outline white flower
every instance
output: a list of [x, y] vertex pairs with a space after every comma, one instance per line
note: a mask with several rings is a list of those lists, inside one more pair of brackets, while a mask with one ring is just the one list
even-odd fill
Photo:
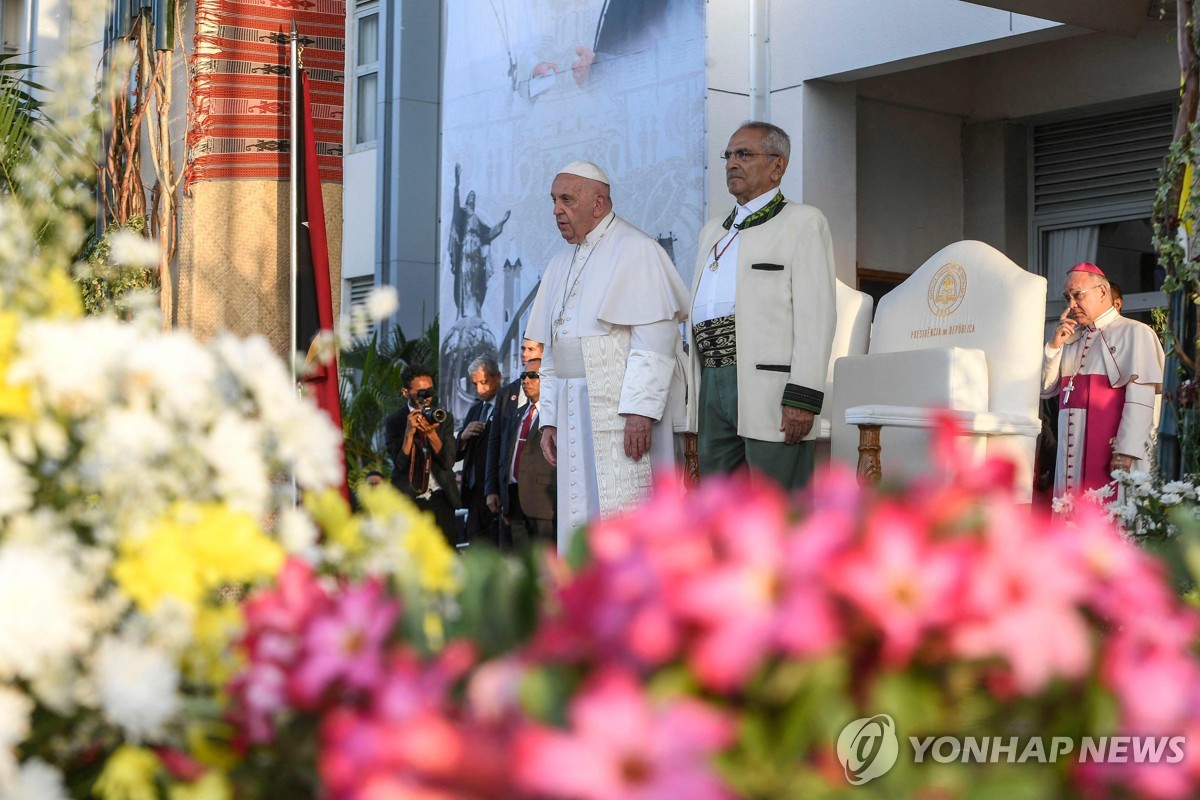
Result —
[[1090, 501], [1095, 502], [1113, 497], [1117, 489], [1113, 483], [1108, 483], [1098, 488], [1085, 490], [1084, 497]]
[[342, 478], [342, 467], [338, 452], [342, 442], [342, 434], [325, 413], [305, 399], [294, 397], [286, 404], [274, 410], [273, 416], [279, 456], [292, 470], [299, 486], [314, 490], [338, 485]]
[[106, 637], [97, 649], [94, 666], [94, 675], [101, 705], [106, 716], [134, 739], [144, 739], [156, 736], [179, 708], [179, 671], [173, 660], [164, 650], [112, 637]]
[[1165, 505], [1177, 505], [1183, 501], [1183, 496], [1178, 493], [1164, 491], [1160, 496], [1160, 501]]
[[1196, 488], [1194, 485], [1185, 481], [1172, 481], [1165, 484], [1162, 488], [1164, 494], [1169, 493], [1178, 494], [1189, 499], [1194, 499], [1197, 497]]
[[92, 317], [85, 321], [72, 323], [36, 321], [23, 326], [19, 335], [19, 355], [10, 369], [10, 381], [32, 383], [40, 396], [54, 408], [72, 415], [83, 415], [107, 405], [112, 389], [112, 378], [117, 372], [117, 366], [138, 334], [135, 328], [108, 318]]
[[200, 345], [189, 335], [179, 330], [169, 333], [142, 337], [135, 347], [131, 349], [122, 365], [125, 382], [123, 393], [135, 408], [142, 407], [138, 400], [142, 398], [153, 399], [155, 409], [168, 418], [192, 419], [199, 414], [205, 414], [218, 404], [217, 365], [210, 351]]
[[30, 716], [35, 708], [33, 702], [21, 692], [0, 684], [0, 797], [4, 797], [3, 788], [7, 779], [11, 781], [15, 771], [14, 749], [28, 736], [30, 729]]
[[213, 491], [231, 506], [258, 516], [265, 512], [270, 491], [267, 475], [267, 467], [262, 455], [264, 450], [260, 426], [234, 413], [227, 412], [220, 415], [205, 439], [198, 445], [215, 474]]
[[1132, 485], [1143, 487], [1151, 484], [1153, 476], [1146, 470], [1139, 469], [1133, 470], [1127, 473], [1127, 478]]
[[68, 800], [68, 795], [66, 791], [62, 775], [58, 769], [35, 757], [22, 764], [11, 785], [6, 786], [0, 777], [0, 800]]
[[90, 638], [88, 606], [85, 594], [87, 585], [65, 554], [43, 547], [21, 542], [11, 542], [0, 546], [0, 680], [17, 676], [30, 678], [53, 665], [55, 661], [76, 654], [86, 647]]
[[1052, 498], [1051, 505], [1052, 511], [1057, 514], [1070, 514], [1074, 509], [1074, 499], [1072, 495], [1068, 494], [1059, 497]]
[[68, 433], [56, 420], [48, 418], [39, 418], [34, 423], [32, 427], [33, 438], [42, 455], [51, 459], [58, 460], [66, 458], [70, 444]]
[[297, 555], [311, 563], [320, 563], [320, 549], [317, 545], [319, 532], [307, 514], [295, 508], [286, 508], [281, 512], [277, 526], [278, 536], [281, 544], [288, 553]]
[[158, 266], [162, 257], [161, 248], [155, 240], [145, 237], [129, 229], [122, 229], [113, 232], [110, 237], [110, 259], [113, 263], [126, 266], [147, 268]]
[[33, 479], [19, 463], [12, 458], [4, 444], [0, 441], [0, 516], [8, 516], [28, 510], [32, 505], [32, 493], [35, 487]]
[[399, 309], [399, 299], [395, 287], [387, 285], [375, 288], [366, 299], [365, 304], [367, 314], [372, 321], [379, 322], [389, 317]]

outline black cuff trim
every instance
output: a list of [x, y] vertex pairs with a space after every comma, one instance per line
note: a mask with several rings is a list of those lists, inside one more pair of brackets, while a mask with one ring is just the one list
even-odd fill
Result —
[[816, 414], [820, 414], [823, 404], [824, 392], [788, 383], [785, 387], [782, 400], [783, 405], [801, 408]]

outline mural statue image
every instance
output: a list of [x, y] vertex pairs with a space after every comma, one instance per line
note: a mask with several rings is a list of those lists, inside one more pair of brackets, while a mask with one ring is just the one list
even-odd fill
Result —
[[455, 289], [454, 296], [459, 317], [480, 317], [489, 279], [493, 273], [490, 261], [490, 244], [499, 237], [512, 212], [507, 210], [500, 222], [494, 225], [489, 225], [479, 218], [476, 212], [476, 196], [474, 191], [468, 192], [464, 206], [460, 201], [461, 164], [455, 164], [454, 205], [450, 227], [449, 254]]

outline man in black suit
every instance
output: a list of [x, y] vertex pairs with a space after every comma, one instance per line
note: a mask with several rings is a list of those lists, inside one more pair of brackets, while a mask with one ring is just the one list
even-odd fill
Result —
[[[530, 517], [523, 505], [524, 488], [520, 488], [520, 480], [527, 480], [544, 488], [548, 483], [551, 501], [553, 501], [556, 483], [556, 470], [548, 464], [540, 451], [538, 420], [538, 409], [540, 397], [540, 357], [527, 361], [527, 370], [520, 374], [524, 393], [528, 400], [510, 419], [504, 421], [500, 447], [501, 460], [499, 505], [502, 518], [507, 521], [512, 538], [504, 543], [504, 548], [521, 549], [538, 536], [538, 519]], [[544, 504], [534, 499], [534, 503], [544, 522], [542, 533], [548, 542], [554, 542], [553, 509], [547, 511]], [[534, 471], [529, 470], [531, 461], [535, 466]]]
[[[501, 508], [507, 501], [502, 489], [502, 473], [507, 465], [506, 454], [511, 461], [511, 451], [501, 441], [502, 434], [511, 422], [514, 426], [518, 420], [518, 412], [527, 401], [521, 376], [504, 386], [498, 394], [492, 424], [489, 429], [487, 465], [485, 475], [486, 504], [493, 513], [500, 515], [499, 530], [501, 549], [511, 549], [512, 537], [507, 520], [508, 513]], [[531, 359], [541, 359], [544, 348], [542, 344], [525, 338], [522, 343], [521, 357], [523, 370], [528, 370]]]
[[517, 498], [524, 521], [529, 542], [554, 547], [557, 542], [557, 468], [547, 461], [540, 444], [541, 431], [537, 414], [540, 398], [540, 359], [531, 360], [526, 375], [525, 389], [530, 401], [522, 410], [522, 426], [519, 430], [524, 431], [524, 419], [527, 414], [532, 418], [520, 459], [513, 462], [517, 480]]
[[402, 371], [403, 394], [406, 405], [386, 419], [385, 426], [385, 446], [393, 462], [391, 482], [398, 490], [414, 499], [418, 507], [430, 511], [452, 547], [457, 543], [454, 511], [461, 503], [453, 471], [456, 451], [452, 415], [432, 406], [436, 393], [432, 376], [428, 369], [417, 365], [410, 365]]
[[485, 540], [499, 547], [498, 517], [488, 506], [486, 499], [486, 476], [489, 432], [496, 399], [501, 383], [500, 370], [494, 358], [480, 357], [471, 363], [468, 374], [475, 388], [478, 399], [469, 409], [457, 442], [459, 454], [462, 460], [462, 505], [467, 511], [467, 541]]

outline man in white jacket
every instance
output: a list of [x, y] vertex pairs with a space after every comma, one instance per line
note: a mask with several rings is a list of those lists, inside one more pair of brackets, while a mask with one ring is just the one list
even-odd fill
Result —
[[613, 213], [608, 176], [594, 163], [578, 161], [565, 166], [555, 177], [551, 192], [558, 229], [571, 248], [552, 259], [543, 276], [524, 336], [545, 345], [541, 373], [540, 444], [549, 462], [558, 466], [558, 547], [565, 551], [576, 528], [593, 519], [627, 508], [641, 498], [652, 483], [652, 470], [674, 470], [673, 430], [684, 428], [682, 348], [678, 325], [686, 318], [687, 290], [664, 250], [656, 241]]
[[701, 232], [690, 307], [690, 390], [688, 396], [688, 430], [697, 432], [700, 476], [729, 473], [744, 466], [788, 489], [805, 485], [813, 472], [817, 414], [821, 412], [836, 319], [834, 263], [828, 223], [819, 209], [786, 200], [779, 189], [790, 156], [790, 140], [784, 131], [769, 123], [747, 122], [734, 132], [725, 150], [727, 188], [737, 203], [732, 212], [709, 222]]

